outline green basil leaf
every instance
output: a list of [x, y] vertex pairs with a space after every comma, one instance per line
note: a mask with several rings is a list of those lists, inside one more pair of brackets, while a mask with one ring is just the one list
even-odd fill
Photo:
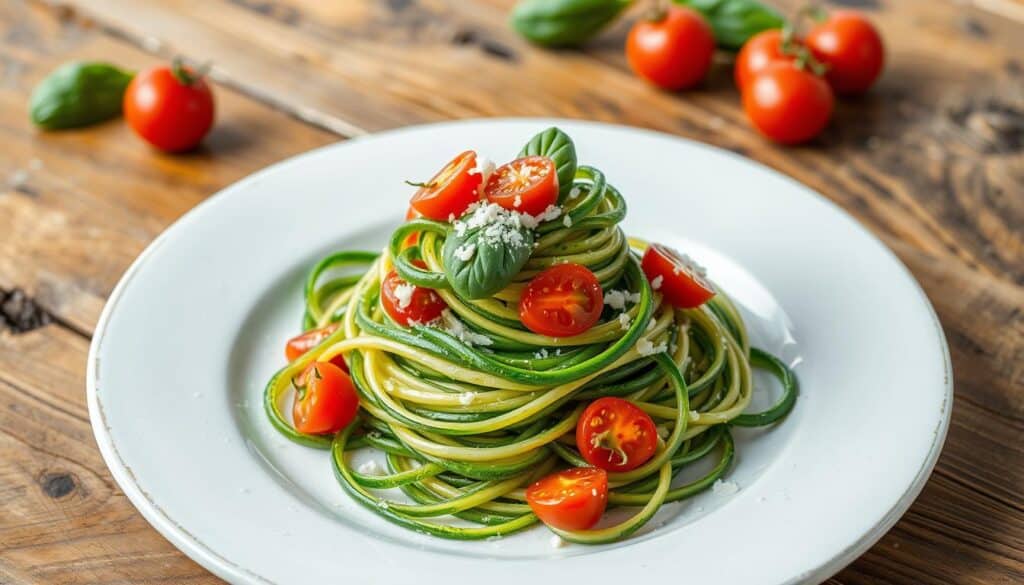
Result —
[[[528, 260], [533, 248], [534, 237], [532, 231], [523, 227], [501, 226], [501, 230], [495, 230], [495, 223], [480, 227], [467, 229], [460, 237], [455, 230], [448, 232], [442, 251], [446, 276], [453, 290], [464, 298], [477, 299], [490, 297], [507, 286]], [[464, 254], [468, 247], [472, 247], [472, 254]], [[519, 236], [507, 237], [512, 232], [518, 232]], [[493, 231], [502, 232], [506, 236], [496, 235]]]
[[765, 30], [782, 28], [785, 24], [785, 19], [773, 9], [754, 0], [672, 0], [677, 4], [690, 7], [702, 13], [708, 20], [713, 29], [717, 46], [730, 50], [737, 50], [754, 35]]
[[551, 47], [562, 46], [577, 46], [594, 36], [622, 12], [633, 0], [521, 0], [512, 11], [510, 22], [513, 28], [530, 41], [540, 45]]
[[115, 117], [121, 114], [123, 95], [134, 74], [108, 64], [95, 62], [71, 62], [60, 67], [48, 76], [35, 88], [30, 99], [30, 117], [33, 123], [45, 129], [61, 129], [85, 126]]
[[534, 155], [548, 157], [555, 163], [559, 185], [559, 202], [563, 201], [571, 189], [574, 180], [577, 167], [577, 158], [574, 144], [571, 138], [564, 132], [556, 127], [551, 127], [537, 134], [523, 147], [518, 156], [521, 157]]

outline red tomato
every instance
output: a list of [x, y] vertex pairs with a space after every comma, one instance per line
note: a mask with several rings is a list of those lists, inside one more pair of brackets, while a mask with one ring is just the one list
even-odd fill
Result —
[[440, 221], [448, 221], [450, 216], [458, 217], [473, 203], [479, 200], [479, 189], [482, 182], [482, 174], [476, 171], [476, 152], [466, 151], [456, 157], [432, 178], [421, 186], [411, 199], [411, 207], [427, 218]]
[[665, 89], [674, 90], [692, 87], [702, 80], [710, 67], [715, 47], [715, 41], [712, 29], [701, 14], [690, 8], [670, 6], [661, 20], [641, 20], [635, 23], [629, 33], [626, 43], [626, 55], [630, 66], [636, 74]]
[[876, 28], [862, 14], [852, 11], [834, 11], [825, 22], [813, 28], [806, 37], [805, 42], [817, 59], [827, 65], [826, 79], [837, 94], [858, 94], [868, 90], [881, 73], [884, 61], [884, 49], [881, 37]]
[[[419, 233], [413, 233], [408, 235], [403, 243], [403, 249], [417, 245], [419, 240]], [[407, 211], [406, 217], [405, 218], [407, 222], [424, 216], [410, 206]]]
[[753, 77], [743, 94], [743, 104], [745, 112], [756, 128], [767, 138], [783, 144], [794, 144], [807, 141], [819, 134], [827, 124], [833, 111], [834, 99], [831, 89], [823, 79], [791, 62], [774, 62]]
[[169, 152], [185, 151], [196, 147], [210, 129], [214, 119], [214, 102], [212, 93], [204, 78], [196, 75], [193, 71], [176, 63], [171, 67], [163, 66], [150, 69], [137, 74], [127, 88], [123, 98], [123, 109], [126, 120], [137, 134], [158, 149]]
[[794, 56], [785, 54], [782, 50], [783, 42], [783, 35], [780, 29], [772, 29], [763, 31], [753, 36], [743, 45], [736, 58], [734, 69], [734, 77], [737, 87], [742, 91], [748, 84], [755, 74], [763, 70], [771, 63], [778, 61], [788, 61], [793, 60]]
[[[409, 326], [413, 324], [425, 324], [438, 318], [447, 305], [434, 290], [410, 284], [401, 278], [396, 271], [392, 270], [386, 277], [381, 286], [381, 302], [384, 309], [395, 322], [403, 326]], [[412, 263], [422, 268], [426, 268], [426, 264], [421, 261], [415, 261]]]
[[[285, 350], [286, 359], [291, 362], [319, 344], [338, 329], [339, 324], [333, 323], [322, 328], [310, 330], [288, 340]], [[348, 367], [342, 355], [339, 354], [329, 361], [348, 373]]]
[[556, 167], [550, 158], [539, 156], [529, 156], [512, 161], [497, 168], [491, 175], [484, 189], [484, 193], [488, 200], [506, 209], [522, 212], [531, 215], [540, 215], [550, 206], [556, 204], [559, 188]]
[[552, 527], [564, 530], [585, 530], [594, 527], [607, 507], [608, 485], [607, 473], [603, 469], [578, 467], [551, 474], [530, 485], [526, 491], [526, 501], [541, 521]]
[[650, 282], [669, 304], [679, 308], [693, 308], [701, 305], [715, 295], [715, 290], [712, 284], [704, 278], [704, 270], [686, 256], [671, 248], [654, 242], [648, 248], [642, 258], [641, 267]]
[[598, 322], [603, 308], [603, 292], [597, 277], [588, 269], [578, 264], [566, 263], [548, 268], [532, 279], [523, 293], [519, 303], [519, 313], [522, 323], [533, 332], [553, 337], [565, 337], [583, 333]]
[[357, 412], [359, 403], [358, 395], [348, 374], [332, 364], [321, 362], [314, 362], [298, 377], [292, 415], [295, 429], [300, 432], [310, 434], [324, 434], [335, 433], [349, 424], [354, 418]]
[[588, 463], [609, 471], [622, 472], [634, 469], [648, 461], [655, 453], [658, 436], [655, 424], [649, 415], [625, 399], [614, 397], [604, 397], [593, 402], [584, 410], [577, 424], [576, 435], [577, 448]]

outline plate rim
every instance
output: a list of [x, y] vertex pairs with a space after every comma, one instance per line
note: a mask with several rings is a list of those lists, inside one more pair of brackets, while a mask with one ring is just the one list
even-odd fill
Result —
[[855, 229], [875, 243], [904, 273], [931, 318], [944, 366], [941, 417], [934, 431], [928, 454], [902, 495], [881, 519], [856, 541], [821, 564], [785, 581], [783, 585], [821, 581], [833, 575], [872, 547], [906, 512], [926, 485], [941, 453], [950, 425], [954, 400], [954, 379], [948, 343], [934, 307], [914, 275], [890, 247], [858, 219], [826, 196], [775, 168], [727, 149], [693, 139], [651, 129], [597, 121], [561, 118], [515, 117], [471, 118], [405, 126], [330, 143], [288, 157], [261, 168], [218, 190], [182, 214], [149, 243], [125, 271], [107, 298], [95, 327], [87, 355], [86, 394], [91, 427], [102, 457], [112, 476], [133, 505], [149, 524], [181, 552], [217, 576], [230, 582], [245, 582], [273, 585], [273, 581], [231, 561], [200, 540], [172, 518], [142, 489], [130, 467], [122, 458], [113, 440], [97, 390], [99, 386], [98, 368], [108, 323], [124, 291], [151, 255], [162, 246], [179, 226], [194, 220], [208, 208], [279, 168], [320, 152], [366, 139], [398, 135], [430, 128], [438, 130], [453, 126], [509, 122], [551, 125], [565, 124], [590, 126], [680, 141], [708, 150], [740, 162], [753, 165], [787, 182], [829, 206], [832, 211], [851, 221]]

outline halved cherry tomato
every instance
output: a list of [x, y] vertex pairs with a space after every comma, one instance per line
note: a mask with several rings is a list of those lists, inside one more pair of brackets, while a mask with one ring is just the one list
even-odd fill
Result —
[[533, 332], [553, 337], [565, 337], [583, 333], [598, 322], [603, 308], [603, 292], [597, 277], [587, 268], [578, 264], [566, 263], [548, 268], [532, 279], [523, 293], [519, 303], [519, 313], [522, 323]]
[[[322, 328], [309, 330], [288, 340], [285, 350], [286, 359], [291, 362], [319, 344], [338, 329], [339, 324], [333, 323]], [[348, 367], [342, 355], [343, 354], [339, 354], [328, 361], [348, 373]]]
[[[419, 233], [412, 233], [406, 237], [403, 243], [403, 249], [417, 245], [419, 240]], [[407, 210], [406, 218], [405, 216], [406, 221], [410, 221], [424, 216], [411, 206]]]
[[692, 87], [702, 80], [711, 66], [715, 45], [714, 34], [706, 19], [698, 12], [689, 8], [670, 5], [659, 20], [639, 20], [632, 27], [626, 40], [626, 54], [629, 65], [636, 74], [665, 89], [674, 90]]
[[584, 411], [577, 424], [576, 435], [577, 448], [588, 463], [609, 471], [622, 472], [637, 468], [652, 457], [657, 447], [657, 428], [649, 415], [625, 399], [614, 397], [604, 397], [593, 402]]
[[470, 150], [462, 153], [456, 157], [432, 178], [421, 186], [411, 199], [411, 206], [425, 217], [440, 221], [447, 221], [450, 216], [458, 217], [473, 203], [479, 200], [479, 190], [483, 177], [481, 173], [476, 172], [476, 153]]
[[858, 12], [841, 10], [832, 12], [825, 22], [811, 29], [805, 40], [806, 45], [810, 48], [816, 58], [827, 65], [826, 79], [837, 94], [856, 94], [866, 92], [878, 77], [882, 70], [884, 62], [884, 48], [880, 34], [868, 19]]
[[296, 393], [292, 413], [295, 429], [302, 433], [313, 434], [322, 434], [335, 433], [349, 424], [354, 418], [358, 409], [359, 399], [349, 375], [331, 363], [315, 362], [308, 366], [296, 381]]
[[743, 104], [745, 112], [758, 131], [771, 140], [784, 144], [796, 144], [812, 139], [822, 131], [830, 119], [834, 104], [834, 96], [829, 86], [822, 78], [793, 62], [777, 61], [770, 64], [763, 70], [755, 74], [743, 92]]
[[755, 74], [763, 70], [771, 63], [777, 61], [789, 61], [794, 59], [794, 55], [789, 55], [783, 52], [783, 32], [779, 29], [769, 29], [756, 34], [745, 43], [737, 55], [734, 68], [734, 77], [737, 87], [742, 91], [748, 84]]
[[669, 247], [655, 243], [649, 246], [642, 259], [641, 266], [648, 279], [670, 304], [679, 308], [693, 308], [701, 305], [715, 295], [715, 288], [705, 277], [704, 270], [688, 257]]
[[[381, 302], [384, 309], [395, 322], [403, 326], [408, 326], [412, 324], [424, 324], [438, 318], [447, 305], [433, 289], [418, 286], [408, 283], [400, 277], [396, 271], [392, 270], [386, 277], [381, 286]], [[422, 268], [426, 268], [426, 264], [421, 259], [412, 263]]]
[[596, 468], [578, 467], [551, 474], [530, 485], [526, 491], [526, 500], [530, 507], [542, 522], [552, 527], [564, 530], [584, 530], [593, 527], [599, 520], [606, 509], [608, 496], [608, 482], [607, 473], [602, 469]]
[[556, 204], [559, 188], [556, 167], [550, 158], [539, 156], [529, 156], [517, 159], [498, 168], [492, 173], [484, 189], [484, 193], [488, 200], [506, 209], [533, 215], [540, 215], [551, 205]]

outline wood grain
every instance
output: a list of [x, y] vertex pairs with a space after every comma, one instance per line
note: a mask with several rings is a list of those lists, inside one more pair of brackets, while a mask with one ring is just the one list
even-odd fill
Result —
[[[596, 119], [653, 128], [723, 146], [764, 162], [819, 190], [864, 222], [905, 261], [936, 307], [951, 346], [957, 392], [949, 438], [932, 479], [907, 515], [872, 550], [828, 582], [833, 584], [1024, 583], [1024, 197], [1024, 24], [991, 9], [992, 2], [844, 0], [871, 11], [890, 43], [888, 73], [870, 96], [841, 104], [833, 127], [809, 148], [779, 149], [763, 141], [747, 127], [724, 60], [701, 90], [678, 95], [655, 91], [631, 77], [620, 54], [627, 23], [617, 25], [579, 52], [546, 52], [527, 45], [503, 25], [510, 0], [429, 0], [320, 2], [315, 0], [63, 0], [27, 5], [15, 0], [0, 5], [0, 129], [9, 156], [0, 157], [0, 304], [17, 290], [26, 291], [28, 333], [3, 333], [14, 322], [0, 309], [0, 550], [0, 583], [204, 583], [217, 581], [181, 555], [144, 523], [112, 481], [95, 449], [84, 406], [83, 379], [87, 341], [106, 296], [130, 261], [165, 226], [214, 191], [271, 162], [336, 139], [412, 123], [477, 116], [532, 115]], [[135, 68], [175, 53], [214, 64], [220, 122], [202, 151], [172, 158], [147, 150], [118, 121], [74, 133], [39, 134], [29, 126], [23, 111], [29, 90], [55, 65], [72, 58], [102, 58]]]

